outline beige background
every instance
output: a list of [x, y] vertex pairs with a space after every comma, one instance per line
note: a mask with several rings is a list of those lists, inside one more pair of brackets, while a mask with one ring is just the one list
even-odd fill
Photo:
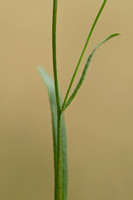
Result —
[[[90, 45], [87, 49], [86, 53], [78, 74], [79, 77], [89, 53], [95, 45], [111, 33], [118, 32], [123, 33], [121, 37], [115, 38], [107, 43], [98, 50], [93, 59], [83, 86], [72, 104], [66, 112], [66, 116], [68, 147], [69, 177], [69, 200], [108, 200], [133, 200], [133, 65], [133, 27], [133, 0], [109, 0], [91, 39]], [[37, 72], [37, 65], [42, 64], [49, 73], [52, 74], [51, 26], [52, 18], [52, 1], [46, 0], [0, 0], [0, 100], [0, 200], [53, 200], [53, 163], [52, 140], [50, 111], [48, 97], [46, 89], [42, 81]], [[66, 0], [59, 1], [58, 18], [57, 43], [59, 82], [63, 97], [71, 77], [92, 23], [103, 0]]]

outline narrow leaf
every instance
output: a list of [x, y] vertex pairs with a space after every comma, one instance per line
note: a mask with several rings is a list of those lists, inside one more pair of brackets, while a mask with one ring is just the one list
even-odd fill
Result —
[[[54, 158], [54, 163], [55, 181], [55, 200], [57, 200], [56, 188], [57, 186], [57, 109], [56, 100], [55, 91], [54, 82], [44, 69], [42, 67], [38, 67], [38, 70], [48, 90], [50, 103], [51, 109], [52, 122], [53, 136], [53, 140]], [[61, 135], [62, 136], [61, 141], [61, 147], [62, 153], [61, 151], [62, 162], [61, 167], [62, 165], [62, 175], [63, 193], [63, 200], [67, 200], [67, 164], [67, 154], [66, 137], [66, 132], [64, 116], [62, 113]], [[60, 95], [60, 102], [61, 100], [61, 93]]]
[[83, 71], [80, 79], [75, 89], [72, 94], [68, 100], [62, 108], [62, 111], [64, 111], [70, 104], [74, 98], [82, 84], [84, 80], [89, 66], [94, 53], [95, 53], [96, 50], [104, 43], [110, 39], [121, 34], [117, 33], [114, 33], [116, 34], [113, 34], [104, 39], [102, 42], [100, 42], [92, 52], [89, 57], [86, 63], [85, 67]]
[[107, 0], [104, 0], [101, 7], [100, 8], [100, 9], [93, 23], [90, 31], [85, 44], [81, 54], [78, 62], [74, 72], [71, 80], [67, 91], [63, 102], [63, 108], [66, 102], [70, 91], [75, 78], [81, 62], [84, 55], [89, 42], [92, 34], [97, 23], [99, 18], [100, 18], [100, 16], [106, 4]]

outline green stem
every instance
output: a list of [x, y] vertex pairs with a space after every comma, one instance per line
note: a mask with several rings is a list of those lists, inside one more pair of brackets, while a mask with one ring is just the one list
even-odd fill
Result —
[[55, 0], [53, 2], [53, 19], [52, 34], [52, 45], [53, 49], [52, 47], [53, 51], [53, 68], [54, 76], [55, 90], [56, 96], [57, 108], [57, 112], [59, 112], [60, 108], [59, 92], [58, 84], [57, 69], [56, 53], [56, 29], [57, 13], [57, 2], [59, 1]]
[[73, 75], [67, 91], [66, 94], [65, 99], [64, 97], [64, 101], [62, 107], [63, 109], [65, 104], [66, 103], [67, 99], [68, 96], [73, 83], [78, 70], [79, 66], [81, 62], [86, 49], [92, 34], [98, 20], [107, 1], [108, 0], [104, 0], [104, 1], [95, 19], [90, 31], [87, 39], [81, 54], [78, 62]]
[[62, 200], [62, 181], [61, 176], [62, 178], [61, 169], [61, 136], [61, 116], [60, 107], [59, 90], [58, 83], [57, 68], [56, 51], [56, 30], [57, 12], [57, 6], [58, 2], [59, 1], [55, 0], [53, 2], [53, 20], [52, 33], [52, 37], [53, 61], [53, 68], [54, 76], [55, 92], [56, 96], [57, 112], [57, 170], [55, 176], [55, 200]]

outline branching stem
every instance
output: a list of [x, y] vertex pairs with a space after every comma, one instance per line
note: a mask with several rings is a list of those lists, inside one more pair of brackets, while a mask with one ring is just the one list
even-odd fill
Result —
[[54, 74], [55, 92], [56, 96], [57, 112], [57, 170], [55, 174], [55, 200], [62, 200], [62, 190], [61, 167], [61, 150], [62, 152], [61, 145], [61, 116], [60, 107], [59, 90], [58, 84], [57, 67], [56, 50], [56, 30], [57, 12], [57, 5], [58, 1], [56, 0], [54, 0], [53, 3], [53, 20], [52, 35], [53, 59], [53, 70]]

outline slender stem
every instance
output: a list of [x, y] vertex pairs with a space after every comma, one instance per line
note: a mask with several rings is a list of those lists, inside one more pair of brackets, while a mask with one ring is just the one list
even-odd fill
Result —
[[62, 200], [62, 184], [61, 164], [61, 131], [61, 119], [60, 104], [59, 93], [58, 82], [57, 69], [56, 52], [56, 30], [57, 12], [57, 6], [58, 0], [54, 0], [53, 3], [53, 18], [52, 35], [53, 57], [53, 69], [54, 75], [55, 91], [56, 95], [57, 111], [57, 170], [55, 176], [55, 200]]
[[59, 92], [58, 85], [57, 69], [57, 65], [56, 54], [56, 29], [57, 13], [57, 2], [59, 1], [55, 0], [53, 2], [53, 19], [52, 34], [52, 45], [53, 49], [52, 47], [53, 51], [53, 68], [54, 76], [55, 90], [56, 96], [57, 108], [57, 112], [59, 112], [60, 108]]
[[108, 0], [104, 0], [104, 1], [95, 19], [90, 31], [87, 39], [81, 54], [75, 70], [70, 83], [68, 89], [66, 93], [66, 95], [64, 99], [64, 101], [62, 107], [63, 109], [65, 104], [66, 103], [67, 99], [68, 96], [73, 83], [77, 72], [80, 64], [82, 60], [84, 54], [90, 39], [94, 29], [99, 18], [105, 5], [107, 1]]

